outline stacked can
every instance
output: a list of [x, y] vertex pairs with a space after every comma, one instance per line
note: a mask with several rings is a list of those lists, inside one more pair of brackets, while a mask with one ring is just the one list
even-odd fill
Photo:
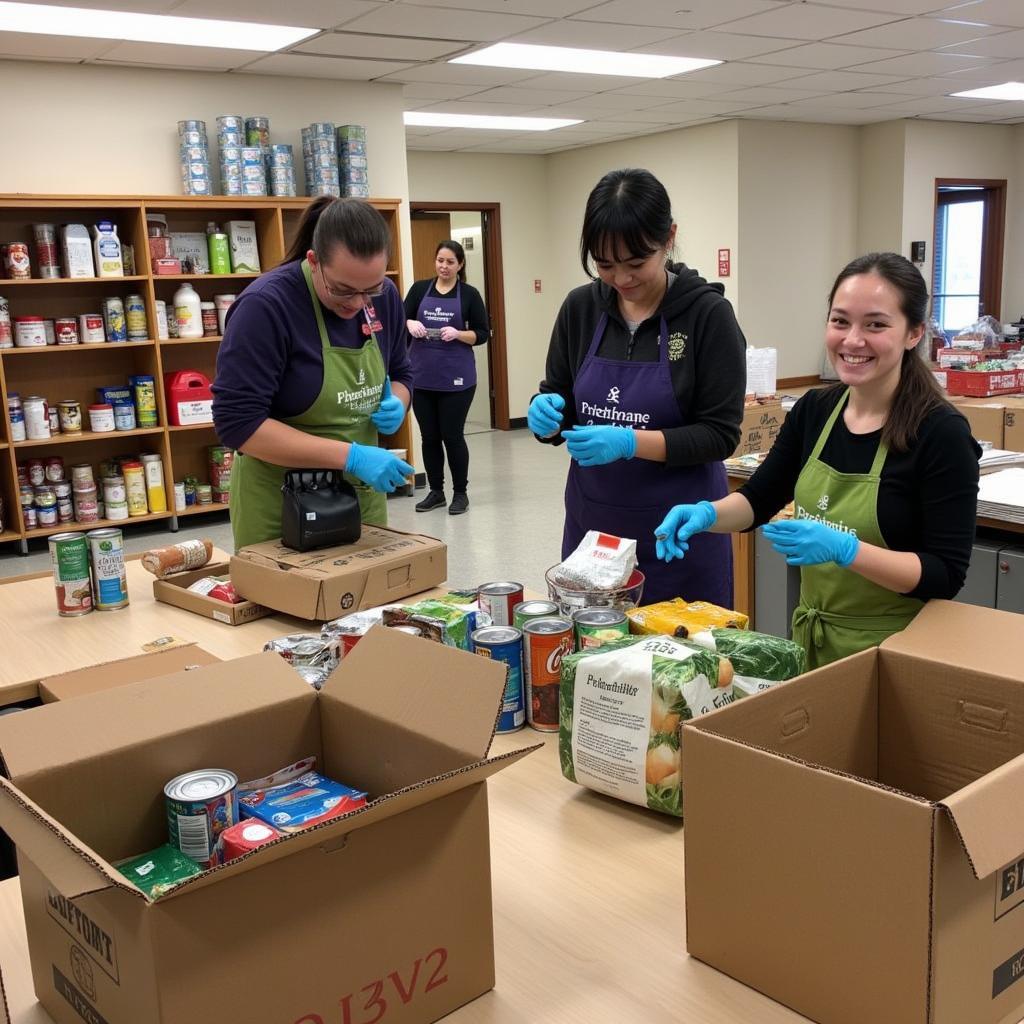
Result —
[[335, 132], [335, 125], [331, 122], [316, 122], [301, 130], [307, 195], [312, 196], [326, 195], [335, 196], [341, 195]]
[[217, 137], [220, 160], [221, 193], [225, 195], [243, 195], [242, 183], [243, 179], [241, 150], [246, 143], [244, 118], [239, 115], [220, 115], [217, 119]]
[[242, 179], [242, 194], [252, 196], [260, 196], [267, 195], [266, 165], [262, 148], [258, 146], [246, 146], [241, 147]]
[[183, 193], [187, 195], [209, 195], [213, 192], [209, 158], [207, 135], [205, 122], [200, 120], [184, 120], [178, 122], [179, 150]]
[[369, 196], [368, 167], [366, 149], [366, 130], [364, 125], [345, 125], [337, 127], [337, 150], [341, 191], [344, 196], [367, 198]]
[[270, 146], [270, 157], [269, 180], [272, 196], [293, 197], [297, 195], [295, 177], [293, 147], [289, 144], [275, 144]]

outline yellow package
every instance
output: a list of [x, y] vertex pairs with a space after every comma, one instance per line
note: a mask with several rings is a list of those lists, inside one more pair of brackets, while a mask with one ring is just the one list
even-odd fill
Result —
[[687, 637], [702, 631], [715, 628], [727, 628], [748, 629], [749, 617], [745, 614], [723, 608], [707, 602], [686, 602], [681, 597], [670, 600], [626, 611], [631, 634], [662, 634], [670, 636]]

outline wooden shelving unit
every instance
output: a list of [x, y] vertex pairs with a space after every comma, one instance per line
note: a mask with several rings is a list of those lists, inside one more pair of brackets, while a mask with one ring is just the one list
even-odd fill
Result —
[[[149, 374], [155, 379], [159, 427], [104, 433], [60, 434], [46, 440], [10, 442], [11, 426], [6, 406], [0, 424], [0, 498], [3, 504], [0, 544], [18, 541], [25, 552], [29, 539], [87, 526], [75, 523], [25, 530], [19, 500], [17, 464], [27, 459], [63, 455], [66, 465], [146, 452], [161, 454], [168, 497], [172, 499], [173, 481], [190, 475], [207, 480], [207, 448], [218, 443], [212, 424], [168, 426], [163, 374], [185, 369], [199, 370], [213, 381], [220, 336], [0, 350], [0, 391], [44, 396], [52, 403], [76, 398], [82, 405], [84, 426], [98, 386], [125, 386], [130, 375]], [[190, 281], [205, 301], [225, 292], [240, 293], [258, 274], [199, 275], [191, 274], [158, 275], [151, 272], [146, 229], [146, 212], [165, 214], [170, 232], [204, 232], [209, 221], [252, 220], [256, 225], [262, 270], [278, 266], [292, 241], [310, 198], [143, 196], [80, 196], [0, 194], [0, 240], [28, 242], [35, 272], [34, 223], [83, 223], [89, 226], [104, 218], [116, 222], [121, 242], [134, 245], [137, 274], [120, 278], [60, 278], [0, 279], [0, 292], [9, 302], [11, 318], [30, 314], [50, 318], [100, 312], [104, 298], [135, 293], [143, 296], [151, 333], [155, 334], [157, 299], [169, 302], [182, 281]], [[401, 200], [375, 199], [371, 202], [387, 220], [392, 236], [392, 258], [387, 273], [403, 294], [398, 215]], [[213, 504], [88, 525], [88, 529], [164, 520], [176, 531], [179, 517], [227, 510], [227, 504]], [[381, 441], [389, 447], [406, 448], [411, 463], [412, 434], [408, 417], [398, 433]]]

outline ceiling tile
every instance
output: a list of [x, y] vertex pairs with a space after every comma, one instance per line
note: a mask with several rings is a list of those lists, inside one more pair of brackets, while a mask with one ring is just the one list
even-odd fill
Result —
[[486, 102], [505, 104], [528, 104], [534, 107], [539, 107], [570, 103], [594, 95], [589, 91], [565, 91], [561, 92], [512, 86], [502, 86], [478, 92], [474, 98]]
[[[517, 105], [481, 102], [474, 97], [464, 100], [449, 100], [432, 103], [424, 103], [416, 101], [406, 101], [405, 110], [424, 110], [433, 113], [444, 113], [510, 117], [515, 116], [523, 116], [534, 112], [537, 107], [533, 104], [521, 104]], [[556, 117], [561, 115], [552, 113], [546, 113], [538, 116]]]
[[459, 41], [362, 34], [346, 31], [326, 33], [315, 38], [297, 43], [288, 52], [389, 60], [401, 62], [427, 60], [457, 53], [466, 49], [466, 42]]
[[1005, 101], [987, 102], [960, 98], [959, 103], [970, 105], [961, 112], [988, 116], [994, 119], [1018, 118], [1024, 115], [1024, 102]]
[[884, 49], [847, 46], [819, 42], [804, 45], [774, 53], [762, 55], [750, 58], [751, 62], [825, 70], [838, 70], [846, 68], [859, 67], [870, 62], [892, 57], [893, 51]]
[[180, 67], [192, 69], [227, 70], [243, 66], [265, 55], [260, 51], [245, 51], [196, 46], [186, 46], [158, 43], [132, 42], [118, 42], [103, 53], [102, 61], [106, 63], [141, 64], [164, 67]]
[[693, 30], [705, 28], [772, 10], [783, 5], [782, 0], [685, 0], [643, 0], [642, 4], [634, 0], [612, 0], [589, 8], [574, 16], [574, 20], [594, 21], [635, 25], [649, 25]]
[[[593, 6], [594, 0], [515, 0], [515, 13], [522, 15], [535, 15], [547, 18], [558, 18], [565, 17]], [[407, 4], [428, 8], [440, 7], [470, 11], [506, 13], [509, 11], [509, 0], [403, 0]]]
[[504, 38], [543, 24], [548, 18], [485, 12], [461, 11], [445, 8], [426, 8], [404, 3], [377, 4], [372, 12], [347, 23], [346, 27], [354, 31], [449, 39], [488, 42]]
[[871, 89], [902, 81], [901, 76], [864, 73], [853, 71], [834, 71], [812, 74], [793, 83], [801, 87], [839, 92], [860, 89]]
[[10, 55], [19, 59], [84, 60], [98, 56], [113, 46], [117, 45], [116, 41], [105, 39], [90, 39], [72, 36], [57, 36], [32, 33], [0, 32], [0, 55], [5, 56]]
[[443, 132], [448, 131], [448, 129], [440, 127], [406, 125], [405, 130], [406, 136], [410, 138], [415, 137], [434, 135]]
[[936, 114], [926, 114], [920, 115], [921, 119], [975, 123], [993, 123], [999, 120], [998, 115], [978, 113], [974, 110], [961, 112], [949, 111]]
[[413, 83], [428, 83], [461, 85], [495, 86], [536, 79], [538, 73], [534, 70], [494, 68], [446, 63], [434, 63], [413, 66], [393, 76], [387, 76], [392, 80]]
[[977, 38], [967, 42], [958, 43], [944, 47], [942, 52], [946, 52], [1011, 59], [1018, 58], [1024, 51], [1024, 30], [1005, 32], [985, 38]]
[[[847, 34], [833, 41], [845, 44], [871, 46], [902, 50], [928, 50], [960, 44], [957, 49], [968, 46], [966, 40], [974, 40], [1001, 30], [985, 26], [964, 24], [932, 17], [928, 18], [910, 18], [881, 27]], [[974, 49], [963, 52], [979, 52]], [[1016, 56], [1019, 50], [1009, 56]]]
[[744, 118], [790, 121], [809, 123], [857, 125], [900, 119], [900, 115], [889, 112], [880, 113], [878, 108], [866, 110], [837, 109], [830, 111], [811, 110], [793, 105], [759, 108], [744, 114]]
[[389, 73], [401, 70], [405, 65], [394, 62], [363, 60], [339, 57], [307, 56], [289, 53], [280, 53], [263, 57], [241, 69], [242, 73], [268, 74], [331, 79], [369, 81]]
[[872, 87], [874, 92], [893, 93], [921, 96], [936, 96], [947, 95], [960, 87], [951, 83], [951, 77], [925, 77], [904, 80], [888, 85], [877, 85]]
[[435, 84], [414, 82], [403, 85], [403, 96], [407, 99], [426, 101], [433, 101], [447, 99], [457, 99], [481, 92], [481, 86], [474, 85]]
[[169, 13], [176, 6], [177, 0], [47, 0], [47, 3], [57, 6], [122, 11], [157, 14], [162, 13]]
[[952, 110], [963, 110], [963, 104], [968, 101], [960, 100], [946, 96], [936, 96], [934, 97], [920, 97], [906, 98], [898, 102], [884, 104], [884, 109], [896, 111], [905, 116], [915, 116], [920, 114], [935, 113]]
[[[632, 97], [643, 101], [661, 97], [665, 101], [672, 99], [701, 98], [718, 93], [728, 88], [736, 88], [737, 86], [718, 82], [694, 81], [688, 76], [675, 79], [661, 79], [649, 80], [609, 92], [601, 92], [600, 96], [616, 95], [626, 97]], [[650, 105], [641, 101], [640, 106]]]
[[615, 25], [566, 20], [560, 20], [511, 36], [507, 41], [522, 43], [620, 51], [653, 44], [662, 39], [671, 38], [675, 33], [674, 29], [636, 26], [627, 24]]
[[[172, 3], [165, 12], [184, 17], [198, 17], [322, 28], [331, 28], [375, 9], [378, 5], [368, 0], [291, 0], [287, 3], [281, 3], [277, 0], [246, 0], [245, 4], [233, 0], [182, 0], [178, 3]], [[77, 4], [81, 6], [111, 7], [105, 0], [92, 4]], [[124, 3], [134, 9], [142, 9], [139, 5]]]
[[744, 85], [769, 84], [785, 81], [796, 81], [812, 73], [807, 69], [788, 68], [769, 65], [730, 61], [721, 65], [689, 73], [683, 78], [672, 79], [668, 81], [703, 83], [730, 84], [737, 87]]
[[895, 16], [888, 14], [854, 10], [843, 8], [818, 6], [806, 3], [796, 3], [730, 22], [727, 31], [741, 34], [780, 37], [792, 37], [808, 40], [819, 40], [880, 25], [893, 20]]
[[833, 94], [829, 96], [812, 98], [792, 101], [793, 105], [803, 109], [838, 110], [847, 110], [868, 109], [892, 103], [893, 98], [890, 94], [866, 92], [846, 92]]
[[801, 45], [802, 39], [778, 39], [744, 36], [723, 32], [703, 31], [672, 37], [661, 41], [657, 44], [637, 47], [638, 52], [654, 52], [667, 55], [698, 57], [723, 60], [738, 60], [795, 46]]
[[[950, 0], [870, 0], [869, 9], [902, 16], [918, 15], [939, 10], [950, 5]], [[858, 0], [813, 0], [819, 4], [832, 7], [841, 7], [859, 10], [865, 5]]]
[[972, 67], [983, 67], [992, 64], [990, 59], [932, 52], [920, 52], [870, 62], [857, 67], [860, 71], [899, 74], [924, 77], [944, 74]]
[[530, 79], [528, 87], [544, 90], [548, 89], [561, 91], [586, 89], [592, 92], [601, 92], [615, 89], [637, 82], [636, 78], [625, 76], [597, 75], [562, 72], [549, 72]]
[[736, 101], [711, 99], [707, 100], [684, 100], [649, 108], [650, 112], [663, 115], [669, 120], [673, 120], [677, 118], [714, 116], [722, 114], [726, 114], [760, 105], [755, 101]]
[[756, 86], [737, 90], [720, 92], [717, 97], [728, 102], [748, 102], [763, 105], [793, 102], [798, 99], [822, 96], [827, 90], [814, 90], [790, 89], [783, 87], [761, 86]]
[[957, 5], [943, 12], [942, 16], [995, 25], [1002, 25], [1010, 27], [1024, 27], [1024, 5], [1018, 0], [971, 0], [973, 1]]
[[979, 58], [983, 63], [949, 72], [945, 77], [975, 83], [974, 87], [989, 84], [997, 84], [1011, 80], [1024, 80], [1024, 59], [1015, 61], [1001, 61], [989, 58]]

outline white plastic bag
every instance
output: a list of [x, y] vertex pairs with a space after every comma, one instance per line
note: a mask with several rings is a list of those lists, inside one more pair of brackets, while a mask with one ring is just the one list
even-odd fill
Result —
[[746, 394], [758, 397], [772, 396], [776, 393], [777, 371], [777, 349], [769, 347], [763, 348], [749, 347], [746, 350], [746, 367], [747, 371]]
[[626, 586], [636, 564], [636, 541], [589, 530], [574, 552], [551, 572], [555, 582], [566, 587], [579, 590], [613, 590]]

